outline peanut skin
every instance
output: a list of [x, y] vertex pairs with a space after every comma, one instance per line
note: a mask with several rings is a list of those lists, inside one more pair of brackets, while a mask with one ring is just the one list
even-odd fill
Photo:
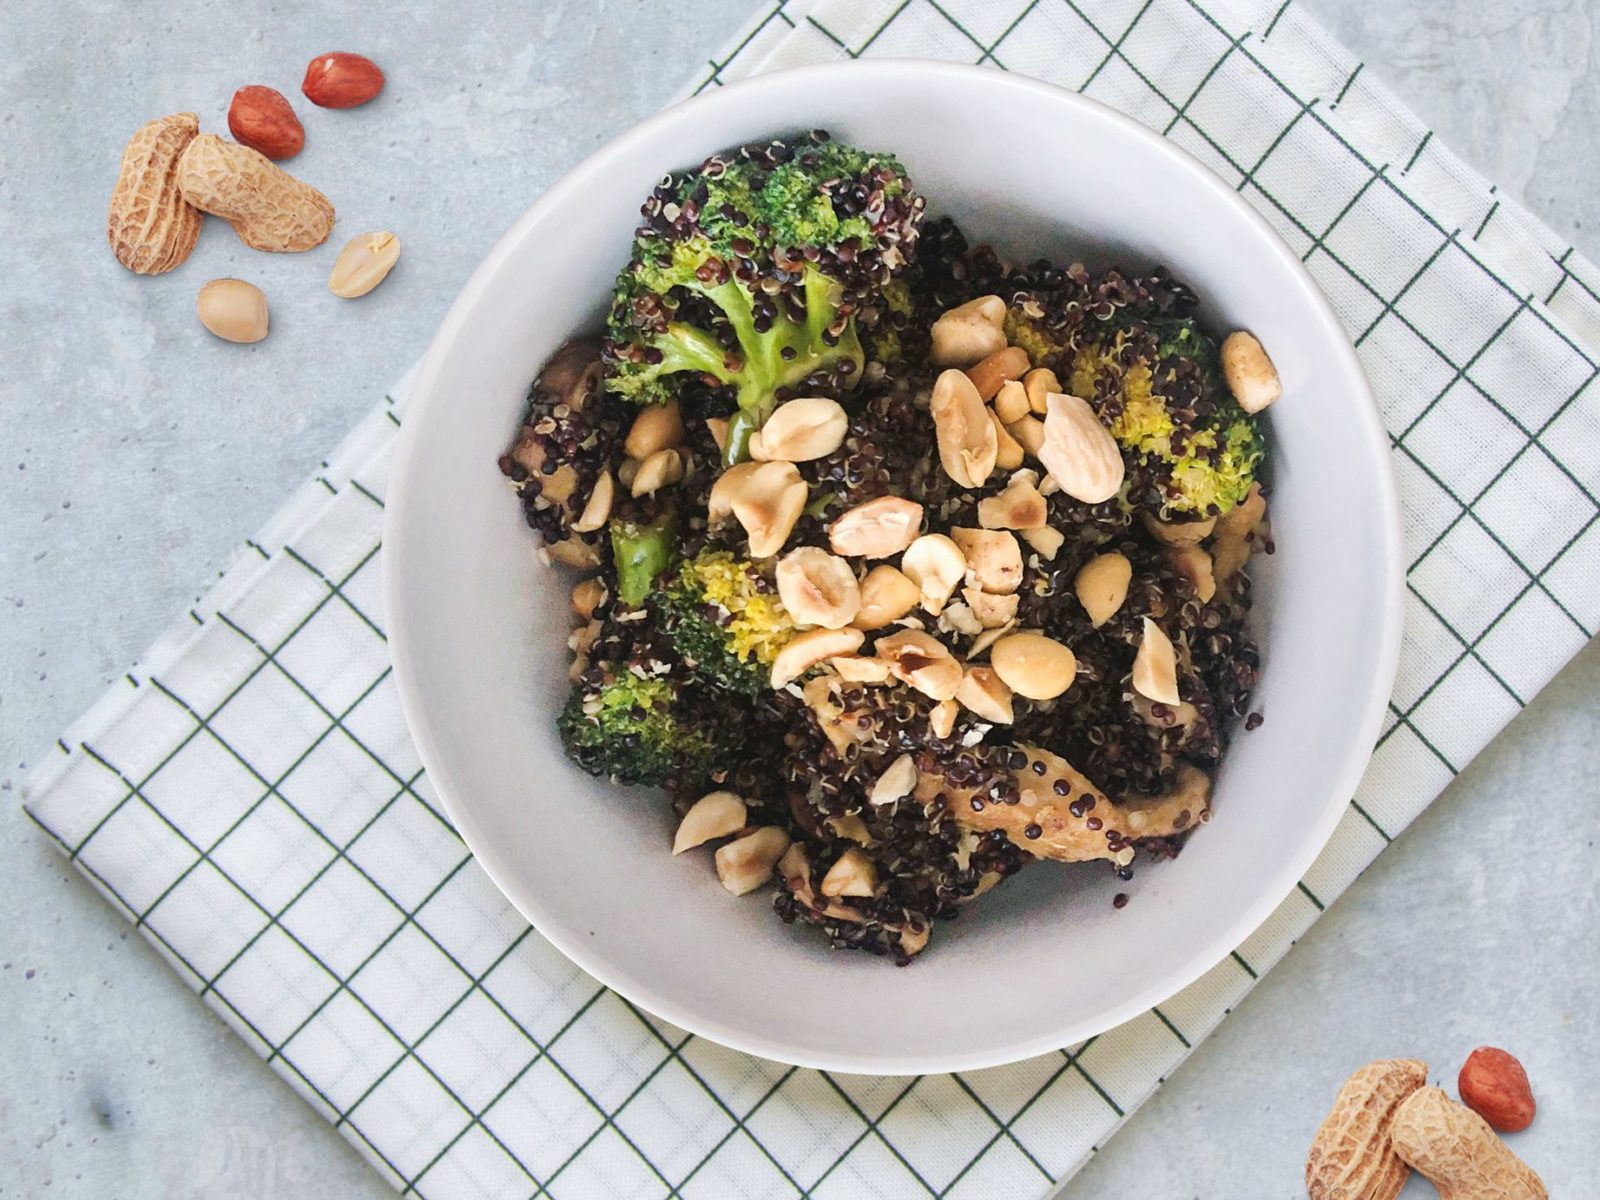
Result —
[[1468, 1057], [1458, 1077], [1458, 1092], [1463, 1103], [1483, 1117], [1491, 1127], [1502, 1132], [1516, 1132], [1527, 1128], [1533, 1122], [1536, 1106], [1525, 1070], [1517, 1059], [1506, 1051], [1491, 1047], [1479, 1047]]
[[1390, 1132], [1395, 1152], [1403, 1161], [1435, 1184], [1441, 1200], [1548, 1200], [1548, 1192], [1539, 1177], [1502, 1142], [1482, 1117], [1463, 1105], [1455, 1103], [1439, 1088], [1420, 1088], [1396, 1109]]

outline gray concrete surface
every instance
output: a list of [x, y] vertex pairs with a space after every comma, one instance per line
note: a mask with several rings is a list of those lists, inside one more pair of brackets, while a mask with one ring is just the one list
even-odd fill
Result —
[[[158, 6], [74, 0], [0, 10], [0, 281], [0, 788], [13, 789], [26, 763], [134, 657], [423, 347], [453, 294], [488, 244], [565, 166], [656, 106], [744, 14], [749, 0], [514, 4], [475, 0], [435, 8], [313, 0]], [[1589, 1094], [1600, 1072], [1600, 928], [1593, 861], [1600, 790], [1600, 649], [1593, 645], [1351, 890], [1069, 1189], [1069, 1197], [1297, 1197], [1305, 1144], [1345, 1072], [1373, 1056], [1418, 1053], [1447, 1081], [1473, 1045], [1498, 1042], [1524, 1057], [1541, 1100], [1540, 1120], [1514, 1143], [1562, 1196], [1600, 1190], [1600, 1113]], [[0, 796], [0, 1197], [209, 1198], [385, 1197], [387, 1186], [203, 1007], [23, 820], [9, 790]], [[385, 64], [392, 82], [380, 102], [348, 113], [307, 113], [308, 146], [295, 168], [325, 187], [341, 210], [341, 229], [396, 228], [406, 253], [391, 281], [360, 304], [338, 303], [321, 289], [335, 246], [303, 256], [257, 257], [214, 226], [184, 269], [154, 281], [128, 276], [103, 247], [104, 201], [125, 136], [147, 116], [191, 107], [218, 126], [233, 88], [254, 81], [294, 92], [305, 59], [331, 46], [364, 50]], [[1600, 253], [1600, 158], [1591, 135], [1600, 97], [1592, 40], [1600, 6], [1516, 0], [1311, 0], [1311, 7], [1458, 150], [1591, 255]], [[221, 274], [248, 274], [277, 300], [272, 338], [256, 348], [225, 347], [202, 334], [189, 312], [197, 282]]]

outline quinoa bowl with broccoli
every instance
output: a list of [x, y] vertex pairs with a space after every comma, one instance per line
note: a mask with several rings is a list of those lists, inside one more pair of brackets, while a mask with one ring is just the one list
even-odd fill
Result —
[[[624, 994], [688, 1028], [771, 1057], [861, 1071], [928, 1070], [1003, 1061], [1082, 1037], [1148, 1007], [1221, 957], [1280, 900], [1333, 825], [1370, 747], [1393, 659], [1396, 564], [1392, 496], [1370, 400], [1329, 312], [1277, 239], [1196, 164], [1105, 111], [1042, 86], [924, 63], [793, 72], [742, 87], [750, 112], [716, 96], [664, 114], [558, 183], [479, 271], [425, 365], [390, 490], [385, 570], [402, 699], [433, 785], [490, 876], [558, 947]], [[1004, 102], [1051, 139], [1099, 154], [1107, 179], [973, 136], [985, 106]], [[863, 120], [851, 106], [891, 77], [913, 82], [956, 142], [892, 113]], [[465, 455], [485, 447], [493, 412], [504, 424], [481, 468], [501, 481], [495, 512]], [[792, 108], [801, 75], [830, 78], [829, 101]], [[1343, 504], [1297, 491], [1302, 480], [1353, 488]], [[1006, 1010], [1021, 995], [1027, 1011], [994, 1023], [962, 1015]], [[833, 131], [792, 132], [798, 110]], [[634, 212], [615, 227], [631, 179]]]

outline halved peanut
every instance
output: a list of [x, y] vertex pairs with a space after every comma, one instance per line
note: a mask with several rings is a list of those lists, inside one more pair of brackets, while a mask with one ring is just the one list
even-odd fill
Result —
[[1259, 483], [1253, 483], [1244, 500], [1217, 518], [1215, 530], [1218, 537], [1234, 536], [1244, 538], [1254, 531], [1266, 514], [1266, 502]]
[[774, 657], [771, 668], [770, 682], [773, 689], [781, 689], [813, 667], [830, 658], [852, 654], [860, 648], [865, 636], [860, 630], [847, 628], [841, 629], [817, 628], [798, 634], [787, 642]]
[[914, 760], [908, 752], [899, 756], [877, 779], [870, 790], [868, 798], [873, 805], [880, 806], [892, 803], [911, 794], [917, 783], [917, 771]]
[[1259, 341], [1247, 331], [1236, 331], [1224, 339], [1220, 349], [1221, 367], [1230, 391], [1241, 408], [1248, 413], [1257, 414], [1282, 397], [1282, 387], [1278, 373]]
[[1003, 625], [987, 630], [976, 638], [967, 651], [966, 657], [968, 661], [974, 660], [991, 649], [994, 644], [1004, 637], [1010, 634], [1017, 624], [1016, 620], [1012, 620]]
[[719, 879], [725, 889], [736, 896], [746, 894], [772, 880], [774, 868], [790, 845], [790, 837], [781, 827], [767, 826], [755, 830], [719, 848], [715, 854], [715, 863]]
[[677, 399], [670, 399], [664, 403], [649, 405], [641, 409], [629, 430], [624, 442], [624, 451], [627, 456], [642, 462], [658, 451], [682, 446], [685, 439], [685, 431]]
[[571, 496], [576, 488], [578, 480], [576, 471], [568, 464], [562, 464], [549, 474], [538, 473], [539, 500], [547, 500], [553, 504], [564, 504]]
[[931, 708], [929, 714], [929, 728], [934, 737], [941, 740], [948, 738], [953, 730], [960, 707], [954, 699], [939, 702]]
[[1169, 564], [1192, 585], [1202, 603], [1208, 603], [1215, 595], [1216, 587], [1212, 558], [1204, 549], [1194, 545], [1168, 547], [1166, 554]]
[[1166, 704], [1177, 705], [1180, 701], [1176, 673], [1176, 657], [1173, 645], [1166, 633], [1151, 618], [1145, 617], [1143, 621], [1143, 633], [1132, 669], [1132, 685], [1135, 690], [1149, 699]]
[[1013, 379], [1004, 383], [994, 398], [993, 408], [1001, 422], [1007, 424], [1014, 422], [1030, 414], [1030, 407], [1025, 387], [1020, 381]]
[[598, 478], [581, 514], [572, 526], [573, 532], [584, 533], [597, 531], [604, 526], [609, 518], [614, 498], [615, 485], [610, 471], [602, 471]]
[[964, 367], [1006, 348], [1006, 339], [1003, 331], [1006, 303], [998, 295], [987, 295], [946, 311], [931, 326], [931, 360], [934, 366]]
[[1131, 562], [1120, 552], [1109, 552], [1097, 556], [1082, 567], [1075, 578], [1075, 593], [1094, 627], [1100, 628], [1119, 611], [1126, 597], [1132, 574]]
[[994, 428], [996, 440], [996, 469], [1013, 470], [1021, 466], [1024, 460], [1024, 452], [1022, 447], [1010, 433], [994, 410], [990, 409], [987, 414]]
[[807, 486], [794, 465], [786, 462], [769, 462], [758, 465], [731, 497], [732, 512], [747, 532], [752, 558], [767, 558], [780, 551], [804, 509], [808, 494]]
[[1196, 545], [1211, 535], [1217, 524], [1216, 518], [1174, 522], [1164, 521], [1147, 512], [1141, 512], [1141, 520], [1147, 530], [1161, 543], [1168, 546]]
[[993, 629], [1006, 625], [1016, 618], [1020, 597], [1014, 593], [1005, 595], [993, 594], [972, 586], [963, 588], [963, 597], [981, 629]]
[[947, 474], [962, 488], [981, 487], [996, 466], [998, 441], [986, 407], [977, 390], [964, 372], [950, 369], [942, 372], [935, 381], [929, 403], [930, 412], [934, 422], [940, 461]]
[[631, 489], [641, 465], [639, 459], [625, 458], [617, 467], [617, 482], [625, 489]]
[[595, 547], [579, 538], [573, 537], [549, 544], [540, 550], [541, 557], [547, 560], [586, 570], [593, 569], [599, 566], [599, 554]]
[[1000, 594], [1014, 593], [1022, 580], [1022, 563], [1020, 547], [1014, 534], [1005, 530], [958, 527], [951, 529], [951, 536], [965, 560], [967, 580], [984, 591]]
[[973, 666], [966, 669], [955, 698], [959, 703], [984, 720], [1001, 724], [1010, 724], [1014, 721], [1013, 691], [993, 667]]
[[982, 399], [987, 401], [996, 397], [1003, 385], [1011, 381], [1019, 380], [1029, 367], [1029, 359], [1026, 351], [1015, 347], [1009, 347], [989, 355], [967, 369], [966, 373]]
[[630, 491], [635, 498], [652, 494], [661, 488], [682, 481], [685, 471], [683, 455], [676, 449], [667, 448], [656, 451], [640, 462], [631, 484]]
[[869, 631], [882, 628], [907, 615], [918, 605], [922, 589], [895, 566], [884, 564], [872, 568], [860, 583], [860, 608], [853, 622], [856, 628]]
[[1030, 547], [1046, 560], [1053, 560], [1064, 543], [1065, 535], [1056, 528], [1047, 525], [1036, 529], [1025, 529], [1020, 531], [1021, 537], [1029, 543]]
[[708, 430], [719, 453], [725, 450], [729, 426], [729, 420], [723, 418], [709, 417], [704, 420]]
[[714, 482], [708, 497], [708, 520], [713, 526], [732, 514], [733, 498], [740, 493], [762, 464], [747, 461], [726, 469]]
[[1040, 633], [1022, 632], [1008, 635], [998, 640], [991, 649], [990, 662], [1001, 679], [1015, 692], [1035, 700], [1052, 700], [1070, 689], [1076, 677], [1076, 657], [1068, 647]]
[[859, 587], [854, 573], [844, 560], [818, 547], [802, 545], [780, 559], [775, 569], [776, 585], [784, 606], [797, 624], [837, 629], [849, 624], [857, 616], [861, 603]]
[[916, 538], [923, 519], [923, 508], [921, 504], [895, 496], [883, 496], [852, 507], [844, 512], [828, 526], [831, 549], [838, 555], [871, 559], [887, 557], [905, 550]]
[[1047, 399], [1048, 407], [1044, 425], [1044, 443], [1037, 455], [1050, 474], [1067, 494], [1087, 504], [1101, 503], [1118, 494], [1124, 480], [1125, 466], [1119, 447], [1087, 401], [1075, 396], [1052, 392]]
[[876, 655], [889, 661], [892, 674], [937, 702], [953, 698], [962, 676], [961, 666], [945, 646], [929, 634], [916, 630], [903, 630], [895, 634], [880, 638], [873, 649]]
[[1045, 442], [1045, 425], [1038, 417], [1030, 415], [1008, 424], [1006, 428], [1011, 435], [1023, 448], [1026, 454], [1038, 459]]
[[919, 537], [906, 549], [901, 560], [901, 573], [918, 587], [921, 606], [930, 613], [938, 616], [967, 571], [967, 559], [955, 541], [943, 534], [928, 534]]
[[576, 584], [571, 592], [571, 604], [574, 611], [579, 617], [587, 621], [600, 606], [604, 604], [608, 596], [607, 586], [600, 577], [591, 577]]
[[980, 500], [978, 506], [979, 525], [985, 529], [1014, 530], [1022, 531], [1042, 528], [1046, 523], [1048, 512], [1046, 501], [1035, 485], [1014, 475], [1006, 488], [997, 495]]
[[1063, 389], [1055, 372], [1048, 368], [1036, 368], [1025, 375], [1022, 381], [1031, 411], [1040, 416], [1047, 414], [1047, 396], [1052, 393], [1060, 393]]
[[831, 667], [847, 682], [870, 684], [882, 684], [887, 682], [890, 676], [888, 663], [878, 658], [855, 655], [841, 655], [828, 660]]
[[875, 895], [878, 883], [876, 867], [870, 858], [859, 848], [852, 846], [845, 851], [823, 877], [819, 889], [825, 897], [863, 897]]
[[867, 847], [873, 844], [873, 839], [866, 825], [860, 816], [854, 813], [826, 818], [826, 823], [837, 836], [856, 842]]
[[799, 462], [825, 457], [841, 445], [848, 429], [848, 416], [836, 400], [823, 397], [804, 397], [791, 400], [777, 407], [759, 431], [761, 457], [771, 460]]
[[676, 832], [672, 852], [675, 856], [715, 838], [733, 834], [744, 828], [747, 820], [747, 810], [743, 799], [730, 791], [714, 791], [697, 800], [685, 813]]
[[982, 633], [984, 627], [974, 614], [970, 606], [964, 602], [948, 603], [939, 615], [938, 628], [942, 631], [974, 636]]

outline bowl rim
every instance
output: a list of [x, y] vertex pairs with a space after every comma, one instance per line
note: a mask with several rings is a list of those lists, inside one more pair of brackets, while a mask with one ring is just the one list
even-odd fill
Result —
[[[1405, 577], [1400, 509], [1388, 436], [1354, 347], [1327, 298], [1292, 249], [1255, 208], [1189, 152], [1133, 119], [1084, 95], [1029, 77], [977, 66], [929, 60], [890, 58], [799, 66], [766, 73], [671, 104], [607, 142], [553, 182], [492, 245], [450, 306], [413, 380], [390, 471], [382, 533], [385, 550], [382, 589], [395, 683], [406, 724], [444, 810], [479, 865], [524, 918], [572, 962], [625, 999], [695, 1034], [742, 1052], [798, 1066], [850, 1073], [903, 1076], [971, 1070], [1010, 1064], [1080, 1042], [1131, 1020], [1194, 982], [1243, 943], [1289, 895], [1331, 838], [1369, 765], [1395, 679], [1401, 643]], [[441, 750], [428, 719], [424, 693], [409, 656], [401, 583], [411, 575], [406, 530], [415, 494], [405, 483], [426, 450], [417, 434], [420, 412], [445, 401], [441, 385], [446, 357], [480, 298], [520, 242], [556, 207], [615, 161], [648, 145], [659, 129], [679, 122], [686, 111], [740, 103], [762, 91], [788, 87], [798, 78], [823, 85], [835, 77], [868, 73], [891, 82], [961, 79], [1079, 109], [1173, 162], [1196, 186], [1218, 194], [1260, 232], [1321, 321], [1317, 333], [1340, 358], [1358, 388], [1349, 409], [1376, 461], [1381, 553], [1387, 600], [1380, 615], [1375, 668], [1348, 753], [1306, 838], [1289, 851], [1257, 899], [1184, 958], [1090, 1022], [1077, 1022], [980, 1053], [937, 1047], [916, 1058], [878, 1059], [867, 1053], [815, 1052], [786, 1042], [780, 1033], [757, 1036], [726, 1028], [715, 1018], [652, 993], [637, 980], [619, 981], [608, 960], [554, 922], [534, 894], [493, 866], [469, 804], [450, 794]]]

